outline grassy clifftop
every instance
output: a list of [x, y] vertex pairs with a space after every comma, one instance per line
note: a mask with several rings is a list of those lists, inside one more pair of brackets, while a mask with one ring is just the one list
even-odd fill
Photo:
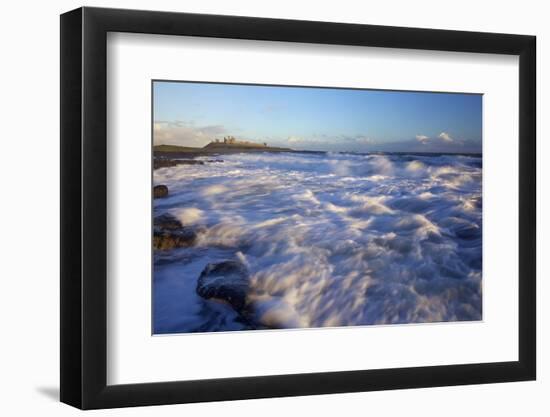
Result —
[[184, 152], [196, 152], [202, 150], [202, 148], [186, 147], [174, 145], [158, 145], [153, 147], [153, 151], [156, 152], [175, 152], [179, 153]]
[[290, 151], [290, 148], [273, 147], [262, 144], [253, 143], [249, 142], [225, 143], [211, 142], [201, 149], [212, 151], [251, 151]]
[[262, 144], [258, 144], [250, 142], [243, 143], [243, 142], [232, 143], [212, 142], [201, 148], [188, 147], [173, 145], [158, 145], [153, 147], [153, 151], [156, 153], [200, 153], [241, 152], [246, 152], [261, 151], [272, 152], [291, 151], [291, 148], [272, 147]]

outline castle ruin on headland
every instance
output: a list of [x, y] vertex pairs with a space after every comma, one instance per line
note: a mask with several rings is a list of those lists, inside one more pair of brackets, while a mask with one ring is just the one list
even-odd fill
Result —
[[226, 145], [235, 145], [254, 146], [262, 146], [267, 147], [267, 143], [260, 144], [254, 142], [237, 140], [234, 136], [226, 136], [223, 138], [223, 142], [219, 139], [215, 139], [213, 143], [220, 144], [222, 143]]

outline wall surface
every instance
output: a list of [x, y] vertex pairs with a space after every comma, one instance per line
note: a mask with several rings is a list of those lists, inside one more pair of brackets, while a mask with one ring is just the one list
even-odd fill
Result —
[[[62, 0], [55, 2], [8, 2], [3, 5], [0, 43], [2, 53], [0, 98], [2, 105], [2, 148], [0, 165], [3, 196], [0, 220], [2, 239], [0, 314], [3, 332], [0, 360], [2, 400], [0, 404], [1, 415], [76, 415], [78, 411], [58, 402], [58, 362], [59, 193], [59, 14], [82, 5], [79, 1]], [[410, 416], [519, 415], [540, 416], [549, 414], [550, 366], [546, 354], [550, 343], [549, 304], [542, 301], [550, 296], [550, 285], [546, 279], [550, 271], [547, 255], [550, 249], [550, 224], [540, 213], [550, 211], [549, 191], [542, 189], [549, 179], [550, 167], [540, 167], [550, 151], [543, 139], [548, 133], [548, 124], [544, 117], [550, 85], [543, 73], [548, 73], [550, 54], [550, 31], [543, 2], [531, 0], [517, 1], [480, 1], [463, 0], [459, 2], [419, 1], [356, 2], [343, 0], [337, 2], [277, 1], [261, 2], [250, 0], [153, 1], [127, 0], [118, 2], [88, 0], [86, 5], [96, 6], [334, 21], [433, 28], [530, 34], [538, 36], [538, 99], [539, 225], [538, 346], [539, 352], [538, 381], [534, 382], [291, 398], [99, 411], [93, 415], [167, 416], [180, 414], [237, 416], [252, 415], [405, 415]]]

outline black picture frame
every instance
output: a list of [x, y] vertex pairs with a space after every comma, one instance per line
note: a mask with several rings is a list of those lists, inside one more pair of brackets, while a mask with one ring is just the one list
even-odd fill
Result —
[[[83, 7], [61, 15], [61, 331], [61, 401], [82, 409], [89, 409], [335, 393], [533, 380], [536, 376], [536, 66], [536, 38], [532, 36], [348, 24], [241, 17], [96, 8]], [[517, 55], [519, 59], [519, 315], [519, 361], [504, 362], [265, 376], [107, 386], [107, 287], [106, 283], [107, 209], [107, 180], [106, 41], [108, 32], [120, 32], [328, 44]]]

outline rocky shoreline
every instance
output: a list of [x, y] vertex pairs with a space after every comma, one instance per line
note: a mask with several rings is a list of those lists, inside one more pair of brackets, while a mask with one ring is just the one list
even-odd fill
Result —
[[[197, 278], [196, 287], [196, 293], [207, 303], [215, 302], [227, 304], [238, 314], [243, 323], [246, 323], [249, 328], [266, 328], [260, 323], [254, 323], [252, 309], [248, 301], [248, 295], [250, 288], [250, 274], [247, 267], [238, 259], [228, 259], [218, 262], [207, 264]], [[153, 246], [156, 255], [165, 254], [177, 249], [193, 247], [197, 242], [199, 233], [204, 232], [204, 228], [184, 226], [174, 215], [166, 213], [153, 218]]]
[[193, 246], [197, 239], [197, 230], [188, 227], [184, 227], [175, 217], [169, 214], [164, 214], [154, 218], [153, 237], [153, 246], [155, 250], [169, 250], [177, 248]]
[[160, 168], [171, 167], [181, 165], [204, 165], [207, 163], [220, 163], [225, 162], [221, 159], [214, 159], [204, 160], [188, 159], [190, 155], [186, 155], [184, 160], [180, 157], [175, 158], [173, 157], [155, 157], [153, 161], [153, 169], [155, 170]]

